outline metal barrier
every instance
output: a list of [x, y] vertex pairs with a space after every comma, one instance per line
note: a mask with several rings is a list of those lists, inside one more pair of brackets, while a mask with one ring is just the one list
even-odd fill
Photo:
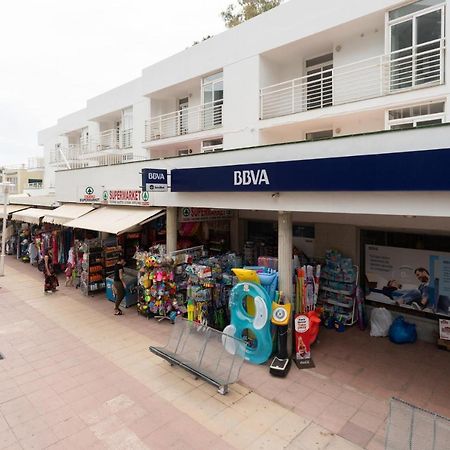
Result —
[[395, 398], [391, 398], [388, 421], [385, 444], [385, 450], [448, 450], [450, 447], [450, 419], [438, 415], [407, 403]]
[[228, 390], [228, 385], [237, 381], [244, 359], [246, 345], [244, 341], [233, 337], [201, 324], [178, 318], [175, 323], [167, 345], [163, 347], [150, 347], [151, 352], [165, 359], [172, 365], [179, 365], [196, 376], [218, 387], [218, 392], [225, 395]]

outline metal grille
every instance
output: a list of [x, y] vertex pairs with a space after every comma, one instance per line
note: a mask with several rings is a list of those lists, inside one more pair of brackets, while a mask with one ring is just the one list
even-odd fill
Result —
[[450, 419], [440, 416], [436, 414], [414, 406], [396, 398], [391, 398], [385, 446], [386, 450], [448, 450], [450, 443]]

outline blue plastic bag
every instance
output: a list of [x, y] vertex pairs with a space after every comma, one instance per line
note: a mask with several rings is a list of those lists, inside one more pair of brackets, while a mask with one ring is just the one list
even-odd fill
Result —
[[389, 338], [391, 342], [399, 344], [410, 343], [414, 343], [417, 339], [416, 325], [405, 321], [404, 316], [398, 316], [393, 322], [389, 330]]

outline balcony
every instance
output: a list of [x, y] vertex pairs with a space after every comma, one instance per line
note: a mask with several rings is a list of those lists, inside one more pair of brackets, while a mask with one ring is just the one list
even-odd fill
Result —
[[42, 189], [43, 187], [43, 182], [41, 181], [39, 182], [31, 182], [27, 183], [25, 190], [26, 189], [33, 190]]
[[145, 122], [145, 140], [146, 142], [198, 132], [218, 128], [222, 126], [223, 100], [217, 100], [217, 101], [205, 104], [187, 108], [158, 116], [150, 120]]
[[309, 110], [316, 109], [379, 97], [420, 88], [444, 84], [444, 55], [445, 49], [444, 40], [439, 39], [434, 41], [342, 66], [333, 68], [316, 74], [312, 74], [266, 87], [260, 90], [260, 119], [266, 119], [304, 112]]
[[142, 155], [136, 155], [131, 152], [127, 152], [122, 149], [103, 148], [96, 142], [85, 140], [79, 145], [72, 144], [65, 148], [56, 149], [51, 151], [49, 164], [58, 170], [67, 170], [88, 167], [116, 165], [126, 162], [147, 159]]

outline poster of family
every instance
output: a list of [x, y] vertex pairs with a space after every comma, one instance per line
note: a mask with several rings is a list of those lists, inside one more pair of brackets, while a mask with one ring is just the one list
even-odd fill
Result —
[[365, 263], [366, 275], [370, 290], [370, 294], [366, 296], [367, 299], [388, 304], [395, 304], [406, 308], [410, 308], [425, 312], [450, 316], [450, 253], [446, 253], [372, 245], [365, 245]]

